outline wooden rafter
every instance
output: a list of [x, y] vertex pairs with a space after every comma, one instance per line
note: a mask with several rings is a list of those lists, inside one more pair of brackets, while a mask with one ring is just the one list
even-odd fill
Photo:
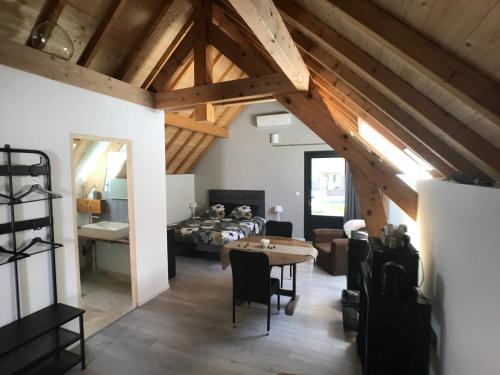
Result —
[[207, 124], [202, 123], [195, 121], [190, 118], [182, 116], [172, 113], [165, 113], [165, 125], [169, 126], [173, 126], [181, 129], [185, 129], [202, 133], [222, 138], [229, 138], [229, 133], [226, 129]]
[[304, 91], [308, 89], [309, 85], [309, 74], [300, 54], [295, 45], [281, 17], [272, 0], [228, 0], [231, 4], [247, 24], [278, 65], [293, 84], [297, 90]]
[[[360, 143], [348, 134], [340, 129], [332, 117], [326, 114], [325, 105], [319, 96], [313, 95], [314, 90], [308, 94], [297, 93], [280, 96], [276, 99], [286, 108], [304, 123], [342, 156], [347, 160], [352, 161], [361, 168], [368, 178], [381, 188], [384, 193], [412, 218], [416, 220], [418, 195], [405, 183], [385, 164], [376, 156], [372, 154]], [[311, 81], [310, 85], [314, 88], [314, 84]]]
[[[194, 6], [194, 86], [204, 86], [213, 83], [212, 74], [213, 65], [212, 56], [212, 48], [209, 44], [208, 39], [208, 30], [212, 17], [212, 7], [211, 0], [196, 0]], [[197, 103], [194, 107], [194, 117], [195, 121], [200, 121], [214, 123], [214, 109], [212, 103]]]
[[[66, 0], [45, 0], [40, 12], [33, 26], [33, 29], [40, 24], [44, 22], [49, 20], [54, 22], [58, 22], [57, 21], [64, 8], [66, 4]], [[53, 25], [49, 23], [43, 30], [39, 30], [44, 34], [49, 36], [52, 31]], [[30, 40], [31, 34], [30, 32], [30, 36], [25, 44], [33, 47], [37, 49], [42, 49], [44, 44], [33, 45], [31, 39]]]
[[[368, 75], [385, 87], [418, 112], [451, 140], [460, 145], [477, 158], [497, 171], [500, 171], [500, 151], [495, 147], [418, 91], [390, 70], [363, 51], [344, 37], [311, 15], [295, 3], [281, 0], [276, 1], [286, 21], [320, 43], [322, 48], [332, 50], [341, 55]], [[319, 54], [318, 45], [303, 48], [315, 56]], [[340, 70], [337, 59], [335, 64], [327, 66], [334, 71]]]
[[[173, 77], [175, 81], [175, 73], [178, 72], [180, 77], [185, 72], [185, 68], [192, 62], [193, 58], [192, 54], [194, 39], [194, 33], [192, 28], [191, 28], [177, 46], [156, 77], [151, 86], [156, 91], [164, 91], [172, 87]], [[184, 70], [182, 70], [183, 66]]]
[[92, 61], [102, 42], [104, 36], [110, 27], [111, 27], [112, 21], [115, 18], [120, 14], [126, 4], [126, 0], [113, 0], [102, 20], [100, 22], [79, 58], [76, 64], [86, 67], [88, 67]]
[[150, 87], [162, 70], [165, 65], [171, 58], [181, 43], [187, 36], [191, 32], [192, 26], [192, 20], [190, 16], [179, 31], [163, 54], [149, 74], [145, 81], [143, 83], [141, 87], [147, 89]]
[[338, 13], [360, 28], [413, 67], [421, 72], [438, 84], [448, 90], [465, 103], [500, 127], [500, 85], [496, 82], [467, 63], [409, 27], [377, 6], [373, 2], [366, 0], [329, 0], [340, 12]]
[[370, 236], [379, 236], [381, 228], [388, 222], [383, 202], [383, 195], [374, 183], [368, 179], [361, 169], [354, 162], [349, 162], [349, 167], [353, 177], [355, 188], [368, 232]]
[[198, 104], [205, 103], [209, 103], [213, 104], [222, 102], [227, 103], [234, 100], [239, 101], [242, 99], [255, 99], [292, 92], [296, 91], [295, 87], [280, 72], [259, 77], [250, 77], [237, 80], [221, 82], [171, 91], [156, 93], [156, 108], [168, 110], [176, 110], [186, 108], [190, 108]]
[[[475, 166], [442, 140], [437, 137], [429, 130], [408, 115], [383, 95], [360, 78], [353, 75], [349, 81], [352, 84], [360, 83], [356, 87], [361, 88], [361, 94], [343, 81], [336, 75], [325, 68], [309, 56], [304, 56], [317, 83], [324, 88], [333, 96], [338, 98], [341, 94], [370, 116], [382, 123], [383, 127], [398, 137], [416, 153], [446, 176], [450, 176], [455, 170], [461, 170], [476, 174], [481, 172]], [[369, 99], [373, 100], [381, 109], [373, 104]], [[451, 167], [448, 162], [456, 167]]]
[[[319, 90], [314, 83], [310, 81], [310, 93], [295, 93], [275, 96], [277, 100], [286, 108], [309, 127], [342, 156], [348, 160], [353, 160], [364, 172], [370, 180], [378, 186], [411, 217], [416, 218], [418, 195], [400, 179], [396, 175], [391, 167], [382, 162], [376, 155], [370, 153], [365, 146], [355, 139], [348, 133], [341, 129], [334, 119], [329, 109], [319, 94]], [[221, 52], [230, 56], [234, 51], [221, 47]], [[243, 59], [240, 63], [243, 70], [245, 61], [251, 65], [251, 61]], [[248, 44], [246, 48], [253, 48]], [[244, 41], [240, 41], [243, 46]]]
[[71, 85], [89, 90], [113, 97], [149, 107], [153, 107], [154, 101], [153, 93], [131, 85], [124, 82], [61, 59], [56, 59], [48, 54], [36, 50], [14, 42], [0, 35], [0, 64], [1, 64]]
[[158, 62], [162, 59], [166, 49], [175, 41], [180, 32], [182, 31], [192, 12], [192, 6], [188, 0], [167, 0], [161, 4], [156, 16], [151, 20], [141, 38], [135, 47], [125, 59], [119, 71], [118, 76], [124, 81], [140, 87], [147, 81], [150, 74], [157, 66]]

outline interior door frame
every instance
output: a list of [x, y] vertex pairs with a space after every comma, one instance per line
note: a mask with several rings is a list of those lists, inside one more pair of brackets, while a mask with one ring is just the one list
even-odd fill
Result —
[[78, 299], [78, 305], [82, 308], [83, 304], [81, 294], [80, 264], [77, 228], [76, 182], [76, 178], [74, 164], [74, 158], [73, 147], [74, 139], [84, 139], [96, 141], [104, 141], [120, 143], [127, 145], [127, 164], [126, 168], [127, 172], [127, 188], [128, 208], [129, 230], [130, 277], [131, 281], [131, 295], [132, 309], [138, 306], [137, 276], [136, 257], [136, 244], [135, 221], [133, 180], [134, 182], [133, 169], [133, 155], [132, 140], [85, 134], [72, 134], [70, 136], [70, 143], [72, 191], [73, 219], [73, 223], [75, 243], [75, 261], [77, 281]]
[[[305, 151], [304, 154], [304, 236], [306, 240], [312, 240], [312, 229], [313, 221], [311, 213], [311, 160], [314, 158], [328, 158], [341, 157], [337, 152], [333, 150], [327, 151]], [[325, 218], [330, 218], [330, 220], [326, 219], [324, 220], [332, 222], [326, 227], [342, 229], [344, 220], [343, 217], [337, 216], [325, 216]]]

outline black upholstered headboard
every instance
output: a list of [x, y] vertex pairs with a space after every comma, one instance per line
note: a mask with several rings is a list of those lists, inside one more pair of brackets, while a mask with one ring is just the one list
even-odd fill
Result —
[[254, 216], [260, 216], [265, 218], [265, 212], [266, 208], [265, 203], [265, 191], [261, 190], [219, 190], [211, 189], [208, 191], [209, 197], [209, 205], [219, 204], [223, 204], [227, 212], [236, 206], [241, 205], [247, 205], [252, 207], [252, 212]]

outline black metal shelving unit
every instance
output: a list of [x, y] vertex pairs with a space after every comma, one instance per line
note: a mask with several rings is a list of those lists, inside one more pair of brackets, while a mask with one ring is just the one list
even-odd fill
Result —
[[[0, 225], [0, 237], [9, 236], [11, 249], [0, 246], [0, 266], [8, 264], [13, 267], [14, 274], [16, 321], [0, 328], [0, 374], [62, 374], [79, 363], [85, 369], [85, 356], [83, 318], [84, 310], [67, 305], [58, 302], [56, 279], [55, 249], [63, 246], [54, 240], [54, 221], [52, 200], [61, 196], [51, 192], [51, 172], [49, 156], [39, 150], [14, 149], [7, 144], [0, 152], [4, 164], [0, 166], [0, 179], [5, 178], [8, 192], [0, 192], [0, 209], [7, 209], [11, 221]], [[52, 302], [48, 307], [23, 317], [21, 313], [19, 276], [19, 262], [28, 262], [33, 255], [50, 251]], [[34, 202], [46, 202], [45, 207], [46, 215], [33, 219], [17, 220], [15, 206]], [[43, 185], [33, 184], [32, 189], [22, 194], [14, 195], [14, 183], [16, 178], [31, 177], [44, 179]], [[18, 248], [17, 233], [25, 231], [37, 231], [46, 229], [47, 240], [35, 236], [29, 244]], [[27, 156], [40, 157], [40, 162], [32, 165], [21, 165], [13, 163], [13, 157], [20, 158]], [[61, 326], [77, 318], [79, 322], [79, 332], [74, 332]], [[71, 345], [80, 342], [80, 353], [77, 354], [66, 349]], [[38, 188], [37, 195], [31, 196]]]

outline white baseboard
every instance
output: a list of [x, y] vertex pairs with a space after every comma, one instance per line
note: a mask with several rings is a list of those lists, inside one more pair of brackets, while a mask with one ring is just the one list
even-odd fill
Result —
[[166, 291], [167, 291], [170, 287], [169, 283], [166, 287], [155, 293], [144, 300], [138, 302], [138, 306], [141, 306], [152, 300], [160, 295]]

